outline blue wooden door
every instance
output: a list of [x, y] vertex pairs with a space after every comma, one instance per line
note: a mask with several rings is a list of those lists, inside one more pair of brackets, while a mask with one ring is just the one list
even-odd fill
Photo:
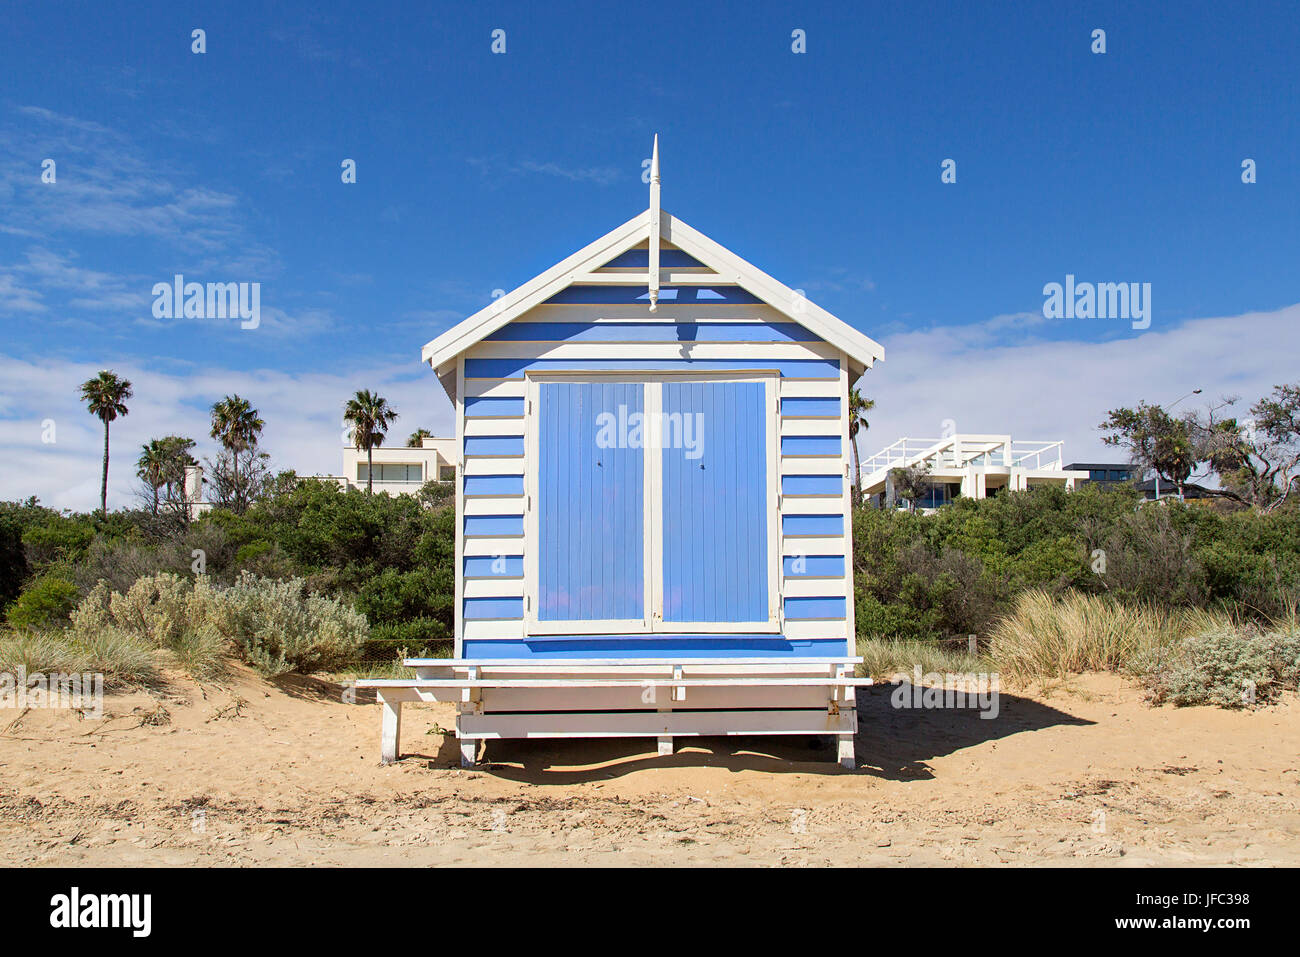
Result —
[[657, 629], [680, 630], [713, 623], [745, 623], [757, 626], [773, 623], [769, 595], [769, 544], [768, 407], [765, 383], [667, 381], [662, 384], [662, 558], [660, 594], [663, 609], [655, 615]]
[[645, 630], [647, 623], [644, 528], [645, 460], [639, 429], [632, 429], [645, 410], [645, 384], [623, 382], [557, 382], [538, 385], [538, 586], [536, 618], [541, 631]]

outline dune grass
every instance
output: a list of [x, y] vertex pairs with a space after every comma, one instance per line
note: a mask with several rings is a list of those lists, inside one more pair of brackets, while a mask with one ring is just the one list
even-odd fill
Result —
[[954, 674], [985, 673], [992, 671], [990, 661], [982, 654], [970, 654], [964, 641], [926, 641], [910, 639], [891, 640], [874, 636], [859, 638], [857, 642], [857, 654], [865, 660], [856, 669], [860, 677], [870, 677], [879, 681], [891, 680], [900, 675], [912, 676], [919, 665], [923, 673], [950, 673]]
[[151, 684], [158, 679], [158, 666], [152, 649], [136, 639], [117, 629], [106, 629], [81, 636], [58, 630], [39, 631], [25, 629], [0, 636], [0, 671], [15, 673], [22, 667], [27, 674], [80, 673], [102, 673], [108, 687], [127, 687]]
[[1124, 604], [1104, 597], [1071, 592], [1057, 598], [1036, 589], [1021, 594], [1012, 613], [995, 623], [989, 642], [989, 659], [1005, 680], [1021, 684], [1036, 680], [1063, 678], [1069, 674], [1090, 671], [1131, 672], [1139, 663], [1158, 659], [1176, 646], [1189, 629], [1224, 622], [1210, 612], [1180, 613], [1142, 604]]

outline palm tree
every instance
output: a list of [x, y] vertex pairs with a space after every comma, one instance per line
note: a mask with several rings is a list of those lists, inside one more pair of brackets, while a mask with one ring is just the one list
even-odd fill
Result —
[[360, 390], [345, 405], [344, 420], [353, 426], [354, 447], [358, 450], [365, 449], [367, 453], [367, 493], [371, 494], [373, 485], [373, 447], [382, 445], [387, 430], [399, 414], [388, 405], [386, 399], [367, 390]]
[[137, 461], [137, 475], [152, 491], [152, 511], [155, 517], [158, 513], [159, 501], [159, 489], [168, 482], [166, 476], [168, 468], [168, 450], [163, 440], [153, 439], [142, 447], [141, 454]]
[[165, 487], [167, 491], [166, 499], [170, 504], [177, 500], [176, 490], [183, 487], [186, 467], [198, 464], [190, 452], [196, 444], [194, 440], [180, 436], [170, 435], [160, 439], [153, 439], [143, 447], [137, 463], [137, 474], [153, 491], [153, 513], [157, 516], [159, 508], [159, 489]]
[[107, 513], [107, 486], [109, 462], [109, 424], [119, 416], [125, 416], [129, 411], [125, 403], [133, 395], [130, 381], [119, 378], [114, 372], [103, 370], [95, 377], [82, 384], [80, 390], [82, 399], [86, 402], [90, 413], [100, 418], [104, 425], [104, 445], [101, 487], [101, 512], [105, 517]]
[[861, 476], [857, 438], [859, 431], [865, 432], [870, 426], [864, 414], [874, 408], [875, 401], [863, 397], [856, 387], [850, 391], [849, 404], [849, 436], [853, 454], [854, 468], [854, 480], [853, 484], [855, 505], [860, 505], [862, 499]]
[[265, 423], [247, 400], [233, 394], [214, 404], [211, 410], [211, 437], [218, 440], [232, 455], [232, 482], [237, 500], [240, 495], [238, 480], [238, 465], [240, 453], [256, 446]]
[[406, 448], [422, 448], [424, 438], [433, 438], [433, 433], [427, 429], [419, 428], [408, 437], [406, 444]]

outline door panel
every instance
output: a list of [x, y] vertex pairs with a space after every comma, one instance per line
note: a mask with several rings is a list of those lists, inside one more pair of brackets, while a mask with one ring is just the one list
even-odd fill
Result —
[[[628, 443], [625, 425], [632, 415], [644, 412], [644, 385], [636, 382], [541, 382], [538, 394], [538, 594], [536, 622], [609, 622], [611, 626], [643, 631], [646, 626], [646, 587], [644, 549], [645, 457], [640, 442]], [[615, 428], [601, 429], [612, 417]]]
[[763, 382], [691, 381], [672, 380], [662, 383], [662, 556], [661, 619], [664, 625], [696, 623], [768, 623], [772, 616], [769, 599], [768, 470], [769, 425], [766, 387]]

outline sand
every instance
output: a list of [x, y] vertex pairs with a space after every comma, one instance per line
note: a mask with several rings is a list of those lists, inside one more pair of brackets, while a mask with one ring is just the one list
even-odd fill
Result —
[[338, 685], [301, 677], [270, 683], [238, 665], [220, 685], [171, 676], [166, 691], [109, 696], [100, 721], [65, 711], [0, 711], [0, 864], [61, 866], [230, 865], [757, 865], [1300, 865], [1300, 707], [1293, 693], [1274, 706], [1251, 712], [1149, 707], [1133, 684], [1112, 675], [1084, 675], [1063, 687], [1002, 694], [1000, 717], [982, 721], [974, 711], [901, 711], [889, 706], [890, 686], [868, 689], [860, 698], [859, 770], [843, 771], [810, 739], [680, 739], [677, 755], [657, 758], [652, 740], [491, 742], [483, 770], [460, 770], [449, 705], [406, 706], [401, 762], [378, 764], [378, 705], [343, 703]]

